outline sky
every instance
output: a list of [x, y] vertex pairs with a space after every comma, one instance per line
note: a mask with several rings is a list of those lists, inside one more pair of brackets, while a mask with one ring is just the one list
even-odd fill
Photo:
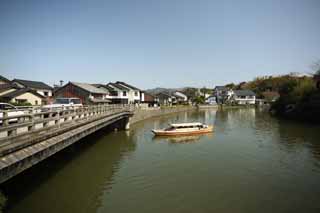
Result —
[[320, 0], [314, 0], [197, 0], [34, 0], [0, 0], [0, 74], [10, 79], [14, 78], [41, 81], [52, 85], [60, 80], [93, 83], [106, 83], [121, 80], [143, 89], [159, 87], [168, 87], [175, 88], [187, 86], [204, 87], [212, 87], [233, 82], [249, 81], [258, 76], [285, 74], [291, 72], [310, 72], [312, 63], [320, 59]]

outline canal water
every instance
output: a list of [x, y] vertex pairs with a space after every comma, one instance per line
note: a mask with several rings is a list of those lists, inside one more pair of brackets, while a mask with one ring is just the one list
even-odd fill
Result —
[[[4, 185], [3, 189], [9, 200], [6, 213], [65, 213], [75, 212], [80, 213], [95, 212], [100, 213], [113, 212], [117, 213], [128, 212], [134, 213], [151, 212], [155, 213], [170, 212], [202, 212], [217, 212], [221, 213], [234, 212], [300, 212], [320, 212], [320, 127], [306, 124], [272, 118], [267, 113], [254, 109], [232, 109], [223, 111], [209, 110], [184, 112], [147, 120], [133, 125], [130, 131], [112, 132], [108, 134], [102, 132], [86, 138], [79, 143], [61, 152], [20, 175]], [[154, 138], [150, 130], [154, 128], [163, 128], [169, 123], [201, 121], [215, 126], [215, 133], [194, 137], [166, 138]]]

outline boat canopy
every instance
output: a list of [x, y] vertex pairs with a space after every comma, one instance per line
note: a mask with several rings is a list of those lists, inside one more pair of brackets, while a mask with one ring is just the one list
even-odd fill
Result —
[[202, 126], [204, 124], [197, 122], [193, 123], [183, 123], [175, 124], [171, 124], [171, 126], [175, 128], [182, 127], [198, 126]]

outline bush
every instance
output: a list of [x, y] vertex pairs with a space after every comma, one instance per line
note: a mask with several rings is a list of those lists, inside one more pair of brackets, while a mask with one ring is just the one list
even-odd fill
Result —
[[32, 104], [28, 102], [20, 103], [15, 102], [11, 102], [9, 103], [15, 106], [32, 106]]

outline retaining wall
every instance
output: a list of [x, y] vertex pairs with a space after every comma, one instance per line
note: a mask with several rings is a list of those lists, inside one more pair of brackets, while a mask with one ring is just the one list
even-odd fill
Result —
[[190, 106], [182, 106], [180, 107], [175, 107], [157, 108], [140, 109], [136, 109], [134, 112], [134, 116], [131, 118], [130, 123], [133, 124], [144, 120], [152, 117], [156, 117], [173, 113], [181, 112], [198, 109], [196, 107]]

